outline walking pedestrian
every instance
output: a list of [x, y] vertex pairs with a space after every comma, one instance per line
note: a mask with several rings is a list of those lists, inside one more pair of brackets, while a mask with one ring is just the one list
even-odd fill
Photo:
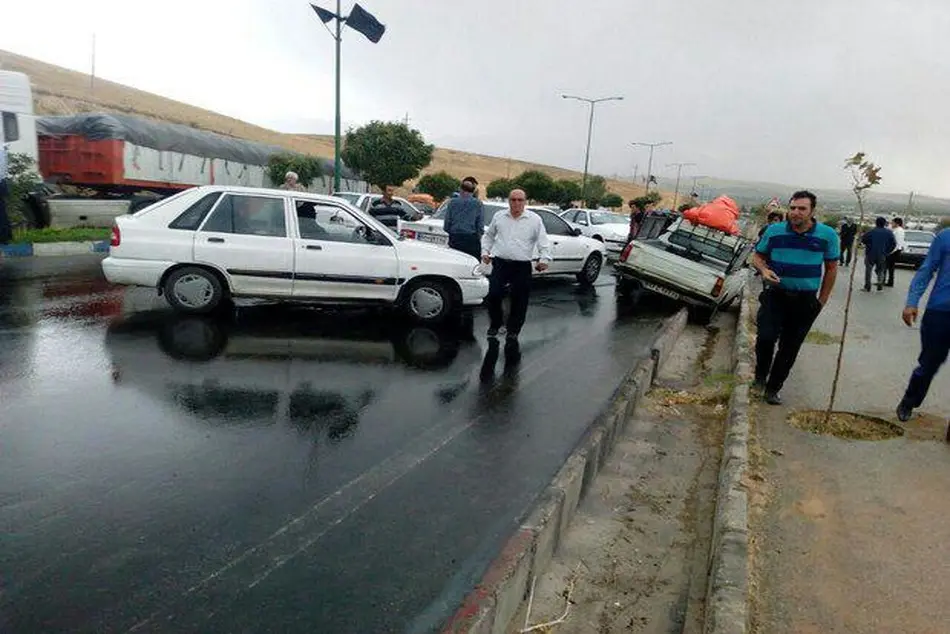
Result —
[[541, 218], [536, 213], [524, 209], [527, 201], [525, 191], [516, 188], [509, 193], [509, 209], [495, 213], [482, 238], [482, 263], [492, 265], [488, 302], [490, 324], [488, 337], [497, 337], [501, 330], [503, 319], [502, 303], [506, 287], [510, 286], [511, 297], [506, 336], [509, 341], [516, 340], [525, 322], [529, 298], [532, 272], [532, 262], [538, 253], [538, 259], [535, 269], [540, 272], [547, 270], [551, 261], [550, 243]]
[[292, 171], [288, 171], [285, 175], [284, 183], [279, 188], [283, 190], [300, 191], [305, 191], [305, 188], [299, 182], [299, 175]]
[[474, 177], [469, 176], [462, 180], [460, 196], [449, 200], [446, 209], [443, 222], [443, 228], [449, 236], [449, 247], [461, 251], [479, 260], [481, 249], [481, 239], [484, 232], [484, 211], [482, 202], [475, 196], [478, 183]]
[[6, 143], [0, 143], [0, 244], [8, 244], [12, 239], [12, 229], [9, 218], [7, 214], [7, 198], [9, 194], [8, 171], [8, 147]]
[[846, 217], [843, 222], [840, 228], [841, 255], [839, 263], [844, 266], [850, 266], [852, 259], [853, 246], [858, 230], [858, 225], [850, 218]]
[[927, 256], [911, 283], [902, 317], [908, 328], [917, 321], [919, 302], [936, 274], [936, 278], [920, 325], [921, 349], [917, 366], [913, 372], [904, 395], [897, 408], [897, 417], [904, 422], [909, 420], [914, 409], [920, 407], [927, 396], [932, 380], [950, 353], [950, 229], [943, 229], [931, 245]]
[[902, 254], [906, 247], [906, 242], [904, 224], [902, 218], [897, 217], [892, 220], [891, 229], [895, 239], [896, 245], [895, 249], [888, 254], [886, 261], [886, 265], [887, 279], [884, 286], [890, 287], [894, 287], [894, 281], [896, 266]]
[[791, 197], [786, 222], [770, 225], [756, 246], [753, 262], [767, 286], [760, 295], [760, 306], [757, 317], [755, 388], [764, 390], [766, 402], [773, 405], [782, 404], [780, 392], [796, 360], [800, 348], [813, 324], [832, 292], [836, 280], [840, 253], [839, 238], [834, 229], [817, 221], [813, 218], [817, 197], [809, 191], [797, 191]]
[[865, 247], [865, 283], [863, 288], [864, 292], [871, 292], [872, 270], [875, 275], [877, 290], [882, 291], [885, 279], [887, 255], [896, 248], [896, 241], [893, 233], [887, 227], [887, 219], [879, 216], [875, 221], [875, 228], [865, 232], [861, 239]]

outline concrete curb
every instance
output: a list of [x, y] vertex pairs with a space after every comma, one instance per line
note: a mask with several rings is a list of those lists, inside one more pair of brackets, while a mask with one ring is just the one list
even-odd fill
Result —
[[737, 381], [731, 397], [718, 482], [717, 499], [709, 561], [709, 575], [703, 633], [708, 634], [744, 634], [748, 631], [749, 553], [748, 496], [743, 480], [748, 467], [750, 387], [752, 379], [750, 317], [750, 294], [748, 288], [743, 292], [733, 351], [734, 372]]
[[71, 242], [37, 243], [25, 243], [5, 245], [0, 245], [0, 259], [16, 257], [35, 257], [80, 255], [94, 253], [108, 253], [110, 245], [109, 239], [99, 241]]
[[601, 415], [597, 417], [548, 487], [537, 500], [519, 529], [507, 542], [474, 589], [442, 629], [445, 634], [477, 633], [506, 634], [512, 620], [528, 597], [533, 579], [546, 571], [558, 547], [561, 535], [568, 527], [580, 502], [611, 451], [638, 403], [653, 383], [656, 369], [665, 362], [687, 322], [687, 311], [683, 309], [667, 321], [652, 347], [650, 359], [639, 362], [626, 375]]

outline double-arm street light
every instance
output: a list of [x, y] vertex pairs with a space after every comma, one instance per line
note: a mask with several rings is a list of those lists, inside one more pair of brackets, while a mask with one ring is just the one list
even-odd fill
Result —
[[652, 177], [652, 165], [654, 149], [657, 147], [667, 145], [672, 145], [673, 141], [666, 141], [664, 142], [653, 143], [637, 142], [633, 142], [632, 146], [642, 146], [649, 147], [650, 151], [648, 165], [646, 181], [646, 193], [648, 193]]
[[610, 97], [597, 99], [591, 99], [577, 96], [562, 94], [562, 98], [577, 100], [590, 104], [590, 110], [588, 131], [582, 187], [582, 199], [586, 200], [586, 191], [588, 176], [589, 161], [591, 144], [592, 131], [594, 116], [594, 108], [597, 103], [616, 100], [616, 101], [623, 100], [623, 96]]
[[678, 201], [678, 193], [682, 168], [686, 166], [695, 166], [695, 163], [674, 163], [666, 165], [669, 167], [677, 166], [677, 175], [674, 195], [673, 208], [674, 212], [676, 210]]

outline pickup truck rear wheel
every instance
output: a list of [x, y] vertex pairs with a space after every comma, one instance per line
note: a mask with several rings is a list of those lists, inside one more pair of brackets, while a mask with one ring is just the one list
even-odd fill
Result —
[[693, 321], [702, 325], [708, 325], [712, 322], [719, 311], [719, 307], [699, 306], [688, 306], [688, 315]]
[[421, 280], [413, 283], [406, 291], [404, 307], [410, 317], [417, 322], [428, 324], [438, 324], [448, 319], [458, 308], [459, 302], [456, 295], [447, 283], [437, 280]]
[[206, 314], [215, 310], [223, 299], [224, 291], [221, 281], [214, 273], [204, 268], [188, 266], [176, 270], [169, 275], [163, 286], [164, 295], [173, 308], [180, 312], [196, 314]]
[[600, 274], [602, 266], [602, 256], [598, 253], [592, 253], [587, 258], [581, 271], [576, 275], [578, 281], [581, 285], [588, 286], [593, 286]]

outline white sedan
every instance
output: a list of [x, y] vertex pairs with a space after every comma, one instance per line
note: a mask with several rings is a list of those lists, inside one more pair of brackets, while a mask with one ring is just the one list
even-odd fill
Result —
[[[591, 285], [596, 281], [600, 273], [605, 256], [604, 243], [582, 236], [580, 230], [573, 228], [551, 211], [538, 207], [527, 207], [540, 216], [551, 242], [552, 260], [550, 268], [542, 273], [535, 271], [534, 276], [573, 275], [582, 284]], [[400, 221], [399, 226], [399, 235], [418, 241], [447, 246], [448, 236], [443, 228], [446, 205], [442, 205], [436, 213], [429, 217], [416, 221]], [[484, 219], [486, 227], [496, 212], [509, 209], [507, 202], [483, 201]]]
[[609, 255], [618, 257], [626, 245], [630, 227], [630, 216], [604, 210], [570, 209], [561, 213], [561, 218], [570, 224], [579, 228], [584, 235], [603, 242]]
[[205, 186], [190, 189], [158, 202], [133, 215], [119, 216], [113, 224], [110, 253], [101, 265], [106, 278], [112, 283], [156, 288], [176, 310], [191, 313], [209, 313], [231, 296], [310, 301], [334, 304], [384, 304], [402, 309], [418, 322], [440, 323], [462, 307], [479, 305], [488, 292], [488, 283], [471, 256], [434, 246], [398, 239], [384, 225], [339, 198], [303, 192], [218, 186]]

